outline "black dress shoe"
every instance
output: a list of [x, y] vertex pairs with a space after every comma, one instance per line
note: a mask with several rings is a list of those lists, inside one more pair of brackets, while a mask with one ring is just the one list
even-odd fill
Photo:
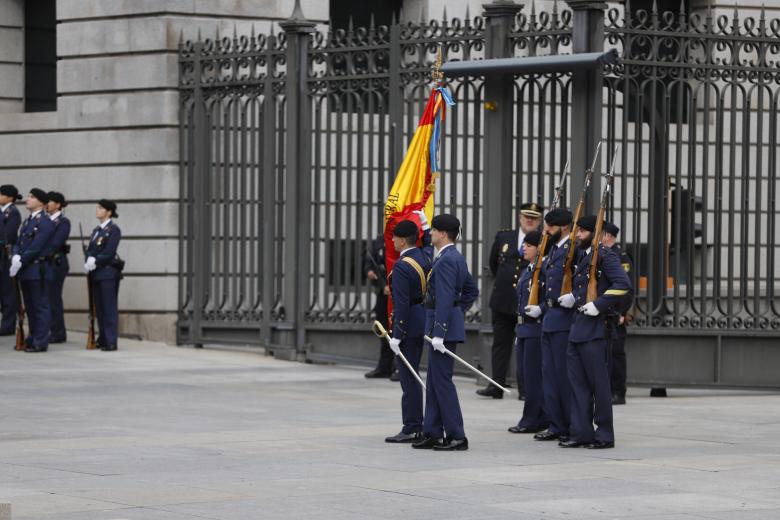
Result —
[[390, 374], [389, 379], [394, 382], [399, 382], [400, 380], [400, 376], [398, 370], [395, 370]]
[[117, 350], [117, 346], [115, 345], [107, 345], [109, 346], [105, 346], [101, 347], [101, 350], [104, 351], [115, 351]]
[[376, 368], [364, 374], [364, 377], [369, 379], [376, 378], [387, 378], [392, 374], [385, 370], [381, 370]]
[[423, 436], [421, 432], [407, 433], [400, 432], [396, 435], [385, 438], [385, 443], [414, 443], [422, 440]]
[[443, 444], [443, 439], [439, 438], [435, 438], [428, 435], [423, 434], [422, 440], [412, 443], [412, 448], [417, 449], [432, 449]]
[[595, 441], [584, 446], [588, 449], [607, 449], [614, 448], [614, 442], [602, 441]]
[[612, 395], [612, 404], [615, 405], [624, 405], [626, 404], [625, 395], [623, 394], [617, 394], [617, 393]]
[[525, 427], [513, 426], [507, 429], [510, 433], [521, 434], [534, 434], [539, 432], [545, 428], [537, 427]]
[[522, 393], [518, 393], [518, 400], [523, 401], [525, 400], [525, 396], [523, 391]]
[[12, 330], [0, 331], [0, 336], [10, 336], [15, 335], [15, 331], [13, 328]]
[[566, 448], [576, 448], [586, 446], [590, 443], [588, 443], [579, 441], [571, 439], [567, 439], [566, 441], [560, 441], [558, 444], [559, 447]]
[[468, 441], [466, 437], [462, 439], [452, 439], [445, 443], [433, 446], [433, 450], [438, 451], [464, 451], [468, 449]]
[[560, 436], [560, 434], [553, 432], [548, 429], [535, 433], [534, 439], [540, 441], [552, 441], [558, 439]]
[[47, 352], [47, 347], [39, 347], [29, 346], [25, 348], [25, 352], [32, 353], [36, 353]]
[[492, 385], [490, 385], [487, 387], [476, 391], [477, 395], [486, 397], [490, 397], [494, 399], [503, 399], [504, 392], [500, 389]]

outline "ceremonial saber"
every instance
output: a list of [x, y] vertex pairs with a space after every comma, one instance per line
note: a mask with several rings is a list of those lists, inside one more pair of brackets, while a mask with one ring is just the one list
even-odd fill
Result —
[[[505, 388], [497, 383], [492, 379], [485, 374], [451, 351], [445, 347], [445, 353], [462, 364], [468, 368], [476, 374], [488, 380], [492, 384], [503, 391], [503, 392], [508, 394], [512, 392], [509, 389]], [[428, 335], [424, 336], [424, 337], [427, 342], [432, 343], [432, 340]]]
[[[413, 368], [403, 353], [399, 351], [398, 356], [399, 357], [422, 387], [424, 391], [426, 389], [425, 384], [419, 376], [417, 372]], [[374, 321], [372, 329], [375, 334], [379, 337], [383, 337], [389, 340], [390, 338], [386, 330], [383, 326], [379, 321]]]

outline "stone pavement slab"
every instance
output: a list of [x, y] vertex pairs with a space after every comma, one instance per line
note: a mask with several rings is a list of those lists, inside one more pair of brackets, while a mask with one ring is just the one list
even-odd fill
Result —
[[81, 334], [72, 334], [72, 343], [54, 346], [46, 355], [13, 352], [10, 338], [0, 338], [0, 503], [11, 502], [15, 520], [369, 519], [528, 519], [751, 520], [780, 518], [780, 395], [745, 391], [672, 390], [666, 399], [649, 399], [646, 389], [630, 389], [628, 405], [615, 408], [616, 449], [603, 451], [567, 450], [505, 431], [519, 419], [522, 403], [515, 399], [493, 400], [476, 397], [474, 380], [462, 378], [457, 381], [471, 448], [465, 453], [437, 453], [384, 444], [383, 438], [400, 430], [400, 386], [387, 380], [364, 380], [362, 368], [277, 361], [253, 352], [183, 348], [125, 340], [118, 352], [85, 351]]

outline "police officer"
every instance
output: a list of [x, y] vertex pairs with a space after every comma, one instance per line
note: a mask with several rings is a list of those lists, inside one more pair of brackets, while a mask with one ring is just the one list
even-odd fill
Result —
[[[528, 303], [534, 271], [533, 261], [536, 257], [542, 234], [538, 231], [531, 231], [524, 238], [524, 259], [531, 264], [525, 269], [517, 287], [518, 300], [517, 353], [517, 371], [523, 373], [525, 398], [522, 416], [517, 425], [511, 427], [507, 430], [512, 433], [537, 433], [547, 428], [548, 424], [543, 405], [541, 334], [542, 316], [546, 307], [541, 298], [538, 305], [529, 305]], [[539, 294], [543, 297], [543, 281], [540, 274], [539, 285]]]
[[573, 216], [566, 208], [555, 208], [545, 215], [545, 230], [550, 236], [551, 247], [542, 268], [545, 287], [544, 296], [546, 308], [543, 319], [541, 340], [544, 401], [545, 412], [550, 423], [549, 428], [535, 434], [534, 439], [541, 441], [568, 439], [570, 416], [571, 392], [566, 365], [566, 354], [569, 332], [574, 317], [573, 313], [574, 299], [569, 295], [565, 298], [560, 294], [563, 280], [565, 265], [571, 244], [569, 238]]
[[[625, 405], [627, 370], [625, 348], [627, 315], [633, 303], [632, 297], [626, 297], [622, 303], [617, 319], [610, 322], [610, 332], [609, 336], [610, 348], [609, 368], [611, 383], [612, 405]], [[604, 222], [601, 244], [612, 250], [618, 257], [622, 267], [627, 274], [633, 288], [632, 276], [633, 264], [631, 257], [616, 241], [620, 230], [614, 223]]]
[[66, 334], [62, 294], [64, 281], [69, 271], [68, 254], [71, 248], [67, 243], [72, 228], [69, 219], [61, 212], [67, 205], [64, 194], [51, 190], [48, 194], [49, 201], [47, 205], [47, 211], [54, 226], [52, 238], [49, 242], [45, 255], [50, 265], [51, 281], [47, 284], [51, 317], [51, 326], [49, 344], [63, 343], [66, 341]]
[[9, 274], [10, 266], [11, 250], [17, 241], [18, 231], [21, 224], [21, 216], [14, 203], [22, 198], [15, 186], [11, 185], [1, 185], [0, 190], [0, 312], [2, 316], [0, 323], [0, 336], [13, 335], [15, 331], [18, 308], [15, 291]]
[[[519, 228], [502, 230], [498, 232], [493, 243], [488, 263], [495, 280], [490, 301], [493, 325], [492, 364], [492, 378], [504, 387], [512, 352], [512, 347], [515, 342], [515, 330], [517, 323], [517, 293], [516, 289], [518, 281], [528, 263], [524, 258], [522, 251], [525, 234], [539, 229], [543, 208], [534, 202], [524, 204], [520, 207]], [[499, 399], [503, 399], [503, 391], [490, 384], [485, 388], [477, 390], [478, 395]], [[518, 383], [518, 396], [523, 398], [522, 371], [516, 375]]]
[[[366, 277], [376, 289], [376, 302], [374, 308], [375, 319], [381, 323], [384, 328], [388, 330], [388, 297], [390, 289], [386, 277], [384, 236], [380, 235], [373, 240], [369, 249], [365, 251], [364, 257], [363, 270]], [[367, 378], [390, 378], [394, 372], [394, 353], [390, 350], [386, 338], [380, 338], [380, 352], [377, 367], [363, 375]]]
[[[395, 355], [402, 352], [417, 373], [422, 354], [425, 328], [425, 311], [423, 303], [431, 261], [421, 248], [416, 247], [420, 229], [412, 220], [403, 220], [396, 225], [393, 231], [393, 243], [396, 251], [400, 254], [389, 276], [393, 304], [392, 323], [392, 336], [389, 342], [389, 347]], [[423, 418], [423, 398], [422, 389], [417, 380], [404, 363], [399, 363], [399, 374], [402, 391], [401, 403], [403, 427], [398, 434], [384, 439], [390, 443], [408, 443], [422, 440]]]
[[568, 371], [573, 397], [571, 419], [570, 438], [558, 445], [569, 448], [583, 446], [592, 449], [614, 448], [614, 433], [608, 361], [608, 334], [606, 322], [610, 316], [618, 314], [624, 300], [631, 293], [631, 285], [618, 257], [614, 252], [600, 244], [597, 271], [597, 297], [589, 302], [587, 296], [593, 252], [592, 247], [592, 238], [596, 223], [596, 216], [585, 216], [578, 221], [578, 247], [581, 252], [575, 269], [572, 294], [576, 302], [577, 312], [570, 332], [567, 353]]
[[102, 199], [98, 203], [96, 209], [96, 216], [100, 223], [93, 231], [86, 253], [87, 258], [84, 267], [85, 272], [90, 276], [96, 315], [100, 331], [97, 344], [103, 351], [117, 351], [118, 323], [118, 290], [122, 264], [117, 255], [117, 251], [121, 238], [120, 228], [114, 223], [113, 219], [118, 218], [117, 205], [112, 200]]
[[29, 323], [29, 334], [25, 341], [25, 352], [47, 352], [51, 317], [46, 283], [50, 276], [45, 254], [54, 230], [54, 225], [44, 210], [48, 200], [48, 193], [38, 188], [31, 189], [25, 204], [30, 214], [21, 227], [18, 240], [13, 249], [10, 270], [11, 277], [16, 277], [21, 286], [26, 312]]
[[460, 227], [460, 221], [452, 215], [443, 214], [435, 216], [431, 223], [431, 242], [438, 252], [428, 277], [428, 288], [425, 301], [426, 315], [425, 329], [433, 340], [428, 349], [428, 367], [426, 387], [426, 401], [424, 417], [423, 439], [413, 444], [413, 448], [458, 451], [468, 449], [468, 441], [465, 435], [462, 415], [455, 386], [452, 380], [454, 359], [445, 353], [447, 349], [454, 352], [458, 343], [465, 342], [465, 313], [477, 298], [479, 292], [463, 256], [454, 246]]

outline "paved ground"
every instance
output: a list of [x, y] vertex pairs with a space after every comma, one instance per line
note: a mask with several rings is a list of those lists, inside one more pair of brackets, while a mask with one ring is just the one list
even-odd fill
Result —
[[184, 349], [124, 340], [121, 352], [83, 351], [81, 337], [74, 335], [75, 342], [43, 355], [12, 352], [8, 338], [0, 338], [0, 498], [13, 504], [13, 520], [374, 519], [560, 519], [627, 518], [651, 520], [760, 520], [780, 518], [780, 396], [754, 393], [674, 391], [668, 399], [649, 399], [641, 388], [630, 392], [630, 404], [616, 409], [617, 449], [601, 451], [567, 450], [505, 432], [518, 416], [521, 404], [517, 400], [487, 401], [474, 396], [474, 380], [458, 380], [472, 450], [459, 453], [420, 452], [405, 446], [383, 445], [382, 438], [399, 430], [399, 387], [388, 381], [365, 381], [360, 368], [279, 362], [253, 353]]

